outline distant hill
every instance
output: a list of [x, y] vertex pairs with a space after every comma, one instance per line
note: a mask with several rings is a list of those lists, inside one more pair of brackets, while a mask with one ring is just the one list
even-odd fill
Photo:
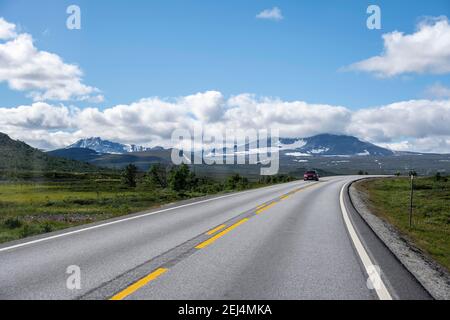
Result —
[[48, 171], [71, 172], [90, 172], [99, 171], [99, 168], [89, 164], [74, 160], [55, 157], [32, 147], [23, 142], [14, 140], [4, 133], [0, 133], [0, 171], [8, 173], [20, 171], [27, 171], [44, 172]]
[[169, 165], [171, 162], [171, 149], [155, 148], [148, 151], [119, 154], [103, 154], [90, 149], [80, 148], [66, 148], [64, 149], [60, 149], [48, 152], [49, 155], [70, 159], [84, 161], [97, 166], [118, 169], [120, 169], [131, 163], [135, 164], [140, 170], [146, 171], [152, 164], [160, 163]]
[[97, 158], [103, 154], [101, 154], [94, 150], [85, 148], [71, 148], [69, 149], [60, 149], [48, 152], [47, 154], [56, 157], [71, 159], [79, 161], [88, 162]]

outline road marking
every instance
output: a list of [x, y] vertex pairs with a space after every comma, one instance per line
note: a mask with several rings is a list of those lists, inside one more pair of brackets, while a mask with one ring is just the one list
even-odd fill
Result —
[[197, 249], [201, 249], [211, 244], [217, 240], [237, 227], [250, 219], [246, 218], [244, 219], [243, 219], [226, 229], [207, 240], [203, 242], [195, 247]]
[[[210, 199], [203, 200], [187, 204], [165, 209], [160, 210], [148, 213], [126, 218], [100, 224], [93, 226], [80, 229], [63, 233], [56, 235], [38, 239], [14, 245], [8, 247], [0, 248], [0, 252], [7, 251], [47, 241], [60, 238], [67, 236], [101, 228], [112, 225], [137, 219], [143, 218], [154, 215], [160, 213], [174, 210], [191, 206], [209, 202], [222, 199], [236, 196], [254, 192], [263, 190], [267, 188], [260, 189], [256, 189], [222, 196]], [[268, 186], [267, 189], [275, 188], [281, 185]]]
[[124, 299], [150, 282], [154, 280], [169, 270], [164, 268], [159, 268], [145, 277], [139, 280], [128, 287], [122, 291], [112, 297], [110, 300], [122, 300]]
[[[342, 188], [340, 194], [340, 201], [341, 211], [343, 215], [344, 220], [351, 239], [362, 262], [368, 275], [370, 274], [374, 264], [370, 258], [367, 252], [358, 236], [350, 219], [344, 203], [344, 189], [345, 191], [349, 183], [346, 183]], [[392, 300], [392, 298], [380, 275], [379, 281], [380, 279], [378, 288], [375, 288], [377, 295], [380, 300]]]
[[222, 224], [224, 225], [221, 225], [211, 230], [206, 233], [207, 235], [211, 235], [217, 232], [217, 231], [221, 230], [226, 227], [226, 224]]
[[287, 199], [291, 196], [289, 195], [287, 195], [280, 198], [281, 202], [282, 201]]
[[265, 207], [267, 205], [265, 204], [259, 206], [255, 209], [260, 209]]
[[277, 204], [279, 202], [274, 202], [264, 207], [259, 210], [256, 211], [256, 214], [259, 214], [269, 209]]

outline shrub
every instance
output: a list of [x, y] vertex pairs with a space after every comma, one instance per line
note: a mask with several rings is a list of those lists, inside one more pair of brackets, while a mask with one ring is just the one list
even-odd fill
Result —
[[26, 237], [34, 235], [40, 233], [40, 231], [38, 227], [27, 224], [25, 224], [23, 228], [21, 233], [22, 237]]
[[435, 177], [435, 181], [441, 181], [442, 177], [440, 173], [441, 172], [438, 172], [436, 173], [434, 179]]
[[134, 164], [130, 164], [126, 166], [122, 175], [122, 178], [123, 182], [127, 187], [134, 188], [136, 187], [136, 177], [138, 169], [137, 168]]
[[191, 187], [192, 187], [191, 183], [194, 178], [195, 180], [195, 175], [191, 174], [189, 169], [187, 165], [185, 164], [181, 164], [183, 165], [173, 168], [170, 172], [168, 182], [171, 189], [178, 192], [187, 190]]
[[53, 231], [53, 226], [49, 223], [47, 222], [43, 225], [42, 230], [44, 233], [48, 233]]
[[10, 229], [16, 229], [21, 227], [22, 226], [22, 222], [17, 218], [8, 218], [4, 223], [5, 226]]

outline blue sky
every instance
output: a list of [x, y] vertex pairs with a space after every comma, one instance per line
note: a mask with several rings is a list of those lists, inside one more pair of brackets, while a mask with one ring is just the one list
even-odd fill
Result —
[[[173, 130], [200, 124], [216, 131], [231, 127], [261, 129], [276, 126], [284, 137], [303, 137], [321, 133], [349, 134], [392, 149], [431, 152], [450, 152], [450, 2], [446, 0], [418, 1], [377, 1], [349, 0], [345, 1], [191, 0], [114, 1], [102, 0], [0, 0], [0, 131], [38, 147], [48, 149], [65, 146], [81, 138], [97, 136], [120, 142], [148, 145], [166, 144]], [[81, 30], [70, 30], [66, 27], [67, 7], [74, 4], [81, 8]], [[366, 8], [373, 3], [381, 8], [381, 30], [368, 30]], [[257, 18], [262, 11], [278, 11], [280, 20]]]
[[[354, 72], [341, 72], [340, 68], [380, 53], [383, 48], [382, 34], [396, 30], [412, 33], [420, 17], [445, 15], [450, 12], [450, 4], [447, 0], [437, 1], [375, 1], [382, 8], [382, 30], [370, 30], [366, 28], [366, 7], [374, 1], [233, 1], [176, 1], [172, 0], [158, 1], [55, 1], [0, 0], [0, 13], [7, 21], [20, 25], [22, 30], [32, 34], [37, 48], [58, 54], [65, 62], [78, 64], [84, 73], [84, 82], [100, 89], [105, 97], [105, 106], [127, 103], [149, 96], [174, 97], [215, 89], [226, 95], [253, 93], [258, 95], [279, 97], [285, 100], [302, 100], [311, 103], [324, 103], [345, 106], [354, 109], [423, 97], [426, 87], [436, 82], [450, 86], [449, 75], [411, 75], [380, 79], [371, 74]], [[82, 31], [65, 29], [66, 9], [69, 4], [78, 4], [82, 11]], [[29, 102], [23, 93], [9, 90], [4, 82], [0, 87], [3, 106], [13, 106]], [[282, 10], [284, 19], [278, 22], [256, 19], [257, 12], [276, 6]]]

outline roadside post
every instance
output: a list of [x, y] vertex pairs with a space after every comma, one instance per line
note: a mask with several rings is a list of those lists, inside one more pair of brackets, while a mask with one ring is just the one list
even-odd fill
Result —
[[410, 178], [411, 183], [410, 198], [410, 203], [409, 220], [409, 227], [412, 228], [412, 224], [413, 208], [413, 203], [414, 185], [414, 175], [411, 171]]

